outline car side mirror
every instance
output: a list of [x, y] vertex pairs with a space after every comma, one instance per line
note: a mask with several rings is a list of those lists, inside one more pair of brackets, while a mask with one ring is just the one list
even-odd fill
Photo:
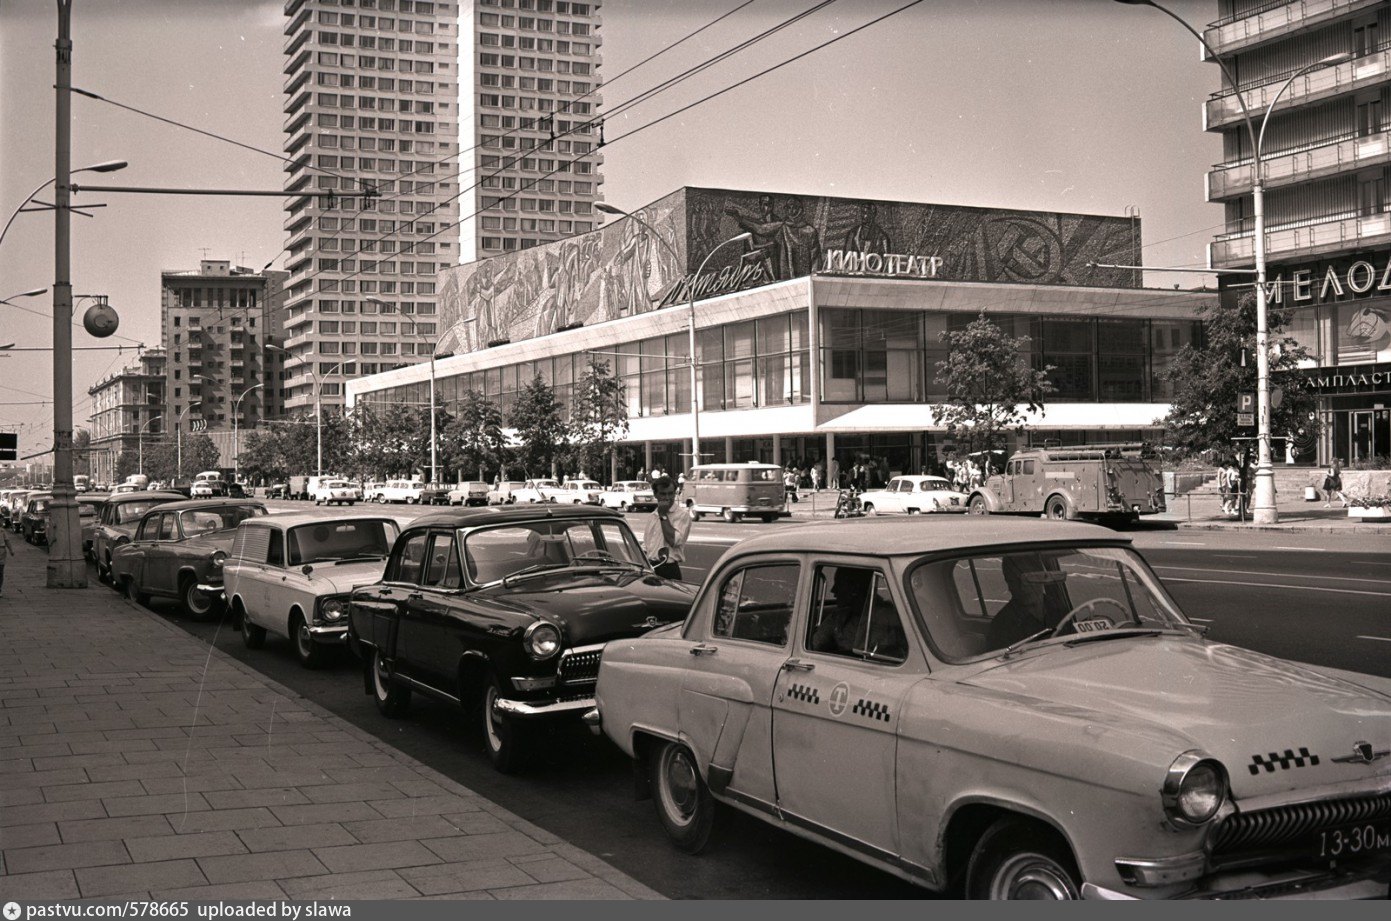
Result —
[[304, 576], [309, 577], [313, 571], [313, 566], [309, 564], [306, 564], [301, 567], [301, 571]]

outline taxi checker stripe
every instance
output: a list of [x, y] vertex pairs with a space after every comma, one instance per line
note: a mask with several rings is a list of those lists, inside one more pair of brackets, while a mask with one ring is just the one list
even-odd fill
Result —
[[815, 687], [798, 684], [791, 684], [788, 689], [788, 696], [796, 700], [807, 702], [813, 704], [819, 704], [820, 699], [819, 692]]
[[880, 721], [890, 721], [891, 717], [889, 709], [886, 704], [859, 699], [852, 707], [852, 714], [863, 716]]
[[1301, 747], [1296, 754], [1292, 749], [1286, 749], [1283, 754], [1272, 752], [1264, 759], [1259, 755], [1252, 755], [1253, 763], [1247, 767], [1252, 775], [1258, 774], [1263, 767], [1267, 773], [1275, 772], [1277, 763], [1281, 769], [1287, 770], [1293, 767], [1314, 766], [1319, 765], [1319, 756], [1311, 755], [1307, 748]]

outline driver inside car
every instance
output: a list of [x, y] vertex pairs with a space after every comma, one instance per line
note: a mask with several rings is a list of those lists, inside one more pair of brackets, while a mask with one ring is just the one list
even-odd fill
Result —
[[1003, 577], [1011, 597], [991, 621], [987, 631], [987, 640], [990, 648], [1003, 648], [1048, 628], [1055, 627], [1069, 610], [1065, 586], [1066, 575], [1058, 569], [1056, 561], [1046, 559], [1036, 554], [1012, 554], [1002, 558]]

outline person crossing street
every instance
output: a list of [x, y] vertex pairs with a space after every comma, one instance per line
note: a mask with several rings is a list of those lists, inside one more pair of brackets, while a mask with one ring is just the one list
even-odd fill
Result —
[[676, 504], [676, 484], [669, 475], [659, 475], [652, 481], [652, 491], [657, 501], [657, 508], [648, 516], [643, 541], [644, 551], [653, 565], [657, 575], [669, 579], [680, 580], [682, 576], [680, 566], [685, 559], [685, 545], [688, 539], [692, 523], [691, 516], [687, 509]]

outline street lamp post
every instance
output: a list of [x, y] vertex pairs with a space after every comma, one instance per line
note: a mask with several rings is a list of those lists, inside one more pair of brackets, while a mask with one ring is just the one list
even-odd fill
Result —
[[243, 391], [238, 397], [234, 404], [233, 427], [234, 483], [239, 483], [239, 438], [238, 434], [239, 422], [239, 408], [241, 400], [254, 390], [262, 388], [265, 384], [256, 384]]
[[182, 410], [180, 412], [176, 418], [176, 484], [182, 480], [182, 421], [187, 412], [197, 406], [201, 406], [201, 401], [191, 403]]
[[1264, 220], [1262, 141], [1269, 119], [1280, 97], [1297, 78], [1311, 70], [1352, 59], [1352, 54], [1343, 53], [1327, 57], [1298, 69], [1286, 80], [1267, 106], [1258, 131], [1245, 102], [1243, 90], [1227, 64], [1206, 41], [1201, 33], [1176, 14], [1153, 0], [1116, 0], [1123, 4], [1150, 6], [1173, 19], [1196, 38], [1222, 70], [1236, 97], [1251, 145], [1253, 168], [1253, 207], [1254, 229], [1253, 245], [1256, 275], [1257, 433], [1257, 468], [1254, 481], [1252, 520], [1254, 524], [1272, 524], [1278, 522], [1271, 448], [1271, 405], [1267, 268]]
[[[314, 380], [314, 388], [313, 392], [316, 432], [316, 476], [322, 476], [323, 461], [322, 456], [322, 432], [321, 387], [323, 382], [318, 373], [314, 370], [312, 361], [305, 361], [306, 369]], [[324, 374], [325, 378], [331, 376], [339, 370], [349, 359], [343, 359]], [[290, 350], [266, 342], [264, 348], [280, 351], [287, 356], [291, 355]]]
[[[708, 252], [694, 274], [690, 288], [688, 328], [688, 361], [690, 377], [690, 393], [692, 424], [692, 449], [687, 471], [700, 462], [699, 386], [697, 352], [695, 300], [699, 280], [711, 258], [720, 250], [726, 246], [751, 240], [752, 234], [745, 232], [723, 241]], [[598, 203], [594, 206], [601, 212], [629, 218], [646, 227], [668, 250], [680, 263], [680, 257], [662, 235], [645, 220], [606, 203]]]
[[162, 414], [151, 417], [137, 429], [138, 465], [138, 473], [143, 475], [143, 434], [147, 427], [152, 423], [163, 418]]

